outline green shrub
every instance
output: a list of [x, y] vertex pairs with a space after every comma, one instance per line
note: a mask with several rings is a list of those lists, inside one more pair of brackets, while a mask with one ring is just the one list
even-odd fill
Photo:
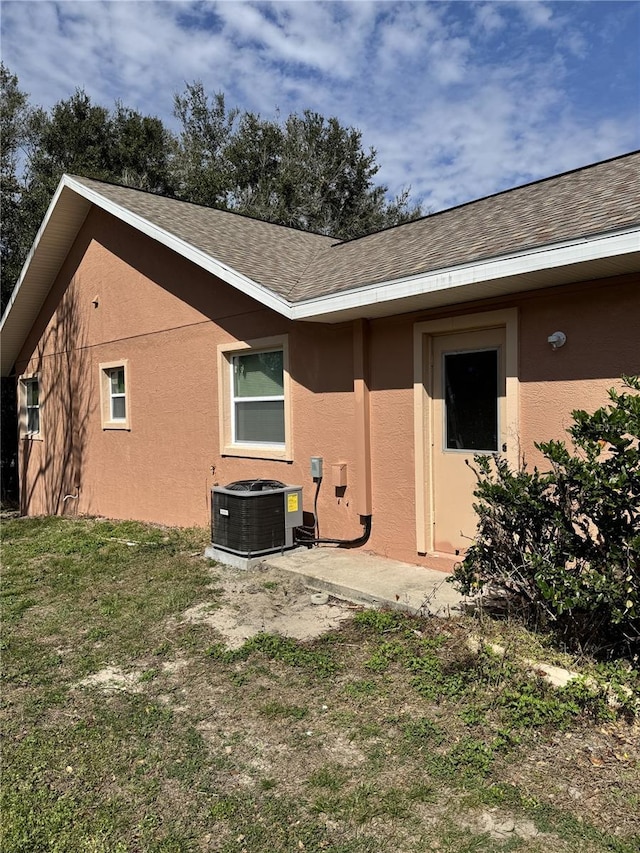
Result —
[[454, 573], [453, 580], [465, 595], [482, 588], [503, 600], [534, 624], [557, 631], [569, 646], [601, 652], [629, 654], [637, 663], [640, 650], [640, 448], [640, 378], [624, 377], [625, 391], [609, 390], [610, 403], [591, 414], [578, 409], [572, 413], [574, 423], [568, 430], [574, 446], [570, 451], [562, 440], [535, 444], [549, 463], [549, 471], [527, 470], [526, 464], [514, 471], [502, 457], [475, 456], [478, 479], [475, 508], [480, 519], [476, 539]]

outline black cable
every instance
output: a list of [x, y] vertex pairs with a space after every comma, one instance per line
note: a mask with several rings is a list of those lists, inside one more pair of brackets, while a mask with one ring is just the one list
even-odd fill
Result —
[[[320, 544], [327, 544], [336, 545], [341, 548], [351, 548], [360, 547], [366, 543], [370, 537], [372, 524], [372, 516], [364, 516], [364, 521], [363, 526], [364, 530], [362, 535], [354, 539], [348, 540], [325, 538], [320, 538], [298, 539], [296, 534], [296, 538], [299, 544], [310, 546]], [[297, 534], [302, 528], [295, 528], [294, 533]]]
[[315, 530], [316, 538], [319, 539], [320, 537], [319, 519], [317, 511], [317, 505], [320, 488], [322, 481], [322, 475], [321, 477], [316, 478], [317, 484], [314, 500], [314, 508]]
[[361, 536], [350, 540], [327, 538], [320, 537], [319, 521], [317, 507], [319, 492], [323, 477], [315, 478], [317, 484], [314, 499], [314, 525], [312, 529], [315, 533], [315, 537], [309, 537], [309, 527], [301, 526], [294, 529], [294, 537], [299, 544], [310, 546], [320, 544], [327, 544], [336, 545], [341, 548], [350, 548], [359, 547], [365, 544], [370, 537], [372, 522], [372, 516], [363, 516], [364, 520], [363, 526], [364, 530]]

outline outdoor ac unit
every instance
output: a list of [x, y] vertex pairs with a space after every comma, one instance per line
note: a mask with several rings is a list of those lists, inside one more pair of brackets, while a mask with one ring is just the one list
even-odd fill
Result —
[[226, 486], [213, 488], [211, 498], [212, 507], [211, 524], [212, 543], [214, 547], [238, 555], [249, 557], [278, 552], [294, 547], [293, 529], [302, 525], [302, 487], [288, 486], [278, 481], [257, 479], [237, 481]]

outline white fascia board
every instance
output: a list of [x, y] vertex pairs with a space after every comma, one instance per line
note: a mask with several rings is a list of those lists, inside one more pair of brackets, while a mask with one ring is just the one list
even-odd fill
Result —
[[457, 288], [524, 274], [638, 252], [640, 248], [640, 225], [633, 228], [605, 235], [599, 235], [548, 246], [539, 247], [510, 255], [446, 268], [408, 277], [385, 281], [335, 294], [312, 298], [293, 305], [293, 319], [299, 320], [308, 319], [327, 314], [367, 307], [371, 305], [399, 300], [437, 292], [451, 291]]
[[153, 224], [140, 215], [134, 213], [69, 177], [64, 175], [63, 180], [67, 186], [92, 203], [197, 265], [259, 302], [285, 316], [291, 318], [291, 304], [273, 292], [182, 239]]

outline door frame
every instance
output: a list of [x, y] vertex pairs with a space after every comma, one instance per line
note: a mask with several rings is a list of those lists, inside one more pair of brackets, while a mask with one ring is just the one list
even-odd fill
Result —
[[507, 451], [504, 455], [511, 466], [517, 466], [520, 455], [519, 432], [518, 326], [518, 308], [506, 309], [454, 316], [414, 324], [414, 444], [415, 478], [416, 534], [417, 552], [422, 555], [434, 552], [434, 531], [435, 503], [433, 473], [434, 434], [433, 377], [434, 366], [433, 351], [433, 340], [437, 336], [476, 331], [501, 327], [505, 329], [505, 357], [506, 413], [505, 433], [507, 437]]

